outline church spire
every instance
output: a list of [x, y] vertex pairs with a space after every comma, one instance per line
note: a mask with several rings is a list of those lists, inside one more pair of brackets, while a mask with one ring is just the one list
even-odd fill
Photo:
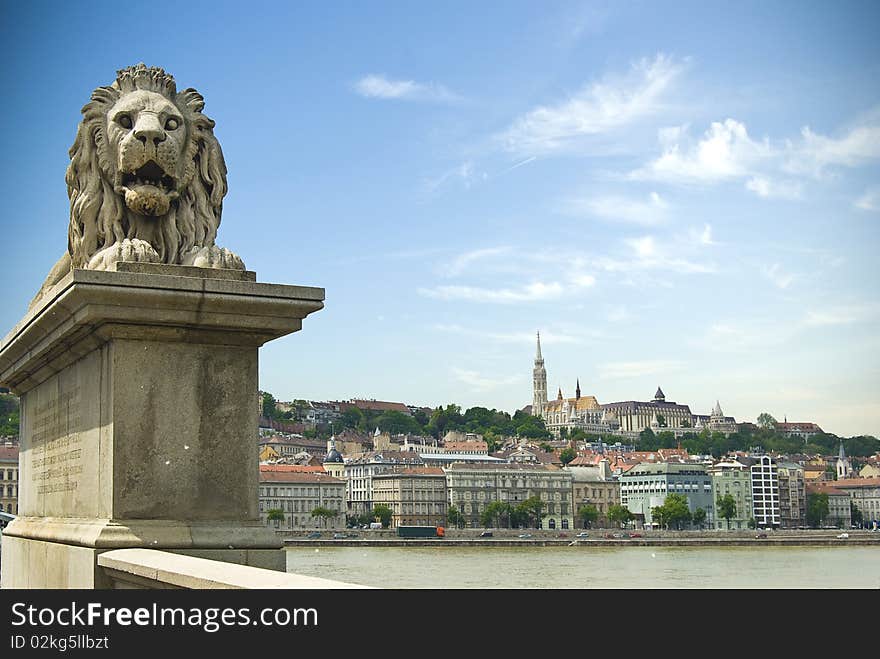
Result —
[[541, 351], [540, 338], [540, 333], [537, 331], [537, 345], [533, 371], [533, 393], [532, 414], [539, 417], [543, 417], [545, 408], [548, 401], [547, 396], [547, 376]]
[[537, 346], [536, 357], [535, 359], [536, 363], [543, 362], [542, 352], [541, 351], [540, 337], [540, 333], [538, 330], [537, 335]]
[[576, 390], [576, 399], [580, 399], [581, 395], [581, 391], [579, 383], [579, 378], [577, 379]]

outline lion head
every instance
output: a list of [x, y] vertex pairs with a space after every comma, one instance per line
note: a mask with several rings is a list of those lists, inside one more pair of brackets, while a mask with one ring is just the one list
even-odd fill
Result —
[[66, 175], [70, 207], [68, 250], [71, 268], [110, 269], [117, 260], [138, 260], [162, 263], [245, 269], [242, 260], [227, 250], [217, 248], [214, 244], [221, 217], [222, 202], [227, 190], [226, 167], [220, 146], [213, 133], [214, 121], [202, 113], [204, 98], [192, 87], [177, 93], [175, 79], [162, 69], [141, 64], [118, 71], [114, 84], [95, 89], [88, 104], [82, 108], [83, 117], [70, 153], [71, 160]]

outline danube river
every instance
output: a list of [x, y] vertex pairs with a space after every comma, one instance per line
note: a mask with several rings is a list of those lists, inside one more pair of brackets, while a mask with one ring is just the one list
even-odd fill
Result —
[[524, 589], [680, 589], [841, 588], [880, 589], [880, 546], [858, 547], [585, 547], [581, 546], [491, 547], [470, 546], [460, 547], [366, 547], [352, 546], [292, 547], [287, 549], [287, 568], [289, 572], [382, 588], [420, 589], [492, 589], [501, 588]]

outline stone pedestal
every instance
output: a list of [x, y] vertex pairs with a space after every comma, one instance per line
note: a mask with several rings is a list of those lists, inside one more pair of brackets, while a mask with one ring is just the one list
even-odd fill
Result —
[[116, 272], [74, 270], [55, 286], [0, 343], [0, 383], [21, 396], [20, 516], [4, 530], [0, 580], [2, 587], [87, 588], [108, 586], [96, 562], [101, 550], [135, 547], [161, 549], [255, 566], [284, 569], [283, 550], [274, 533], [259, 523], [257, 489], [258, 349], [263, 343], [301, 329], [302, 318], [323, 307], [324, 289], [257, 283], [253, 272], [118, 262]]

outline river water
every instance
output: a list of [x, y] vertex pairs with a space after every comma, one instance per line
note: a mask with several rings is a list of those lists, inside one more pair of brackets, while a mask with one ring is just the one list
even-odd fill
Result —
[[880, 589], [880, 546], [860, 547], [613, 547], [553, 546], [531, 547], [292, 547], [287, 549], [287, 571], [296, 573], [382, 588], [421, 589], [459, 588], [464, 589], [758, 589], [766, 588], [861, 589]]

